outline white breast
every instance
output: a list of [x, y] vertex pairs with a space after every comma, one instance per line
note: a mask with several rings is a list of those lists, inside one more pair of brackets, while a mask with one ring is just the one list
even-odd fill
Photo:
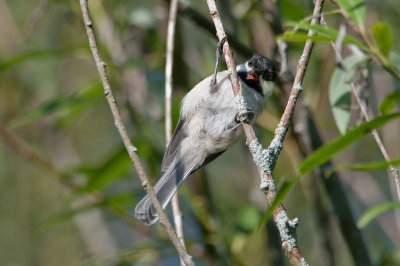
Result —
[[[228, 78], [228, 71], [224, 71], [217, 74], [218, 90], [213, 94], [210, 93], [210, 86], [211, 76], [198, 83], [183, 99], [181, 109], [181, 118], [185, 119], [186, 131], [188, 135], [183, 146], [188, 150], [183, 153], [197, 151], [204, 151], [205, 154], [213, 153], [228, 149], [232, 144], [236, 142], [242, 133], [242, 127], [238, 127], [235, 131], [231, 129], [235, 122], [235, 117], [237, 113], [237, 108], [231, 84]], [[261, 113], [263, 108], [264, 100], [263, 96], [243, 83], [241, 83], [243, 93], [243, 97], [247, 105], [255, 114], [253, 123]]]

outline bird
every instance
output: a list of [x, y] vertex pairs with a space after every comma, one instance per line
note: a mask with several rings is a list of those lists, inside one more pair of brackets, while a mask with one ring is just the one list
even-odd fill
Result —
[[[155, 192], [163, 208], [165, 208], [184, 180], [192, 173], [214, 160], [232, 146], [244, 134], [241, 125], [241, 121], [254, 125], [257, 118], [261, 113], [266, 99], [272, 94], [277, 76], [276, 69], [272, 61], [258, 54], [254, 54], [250, 59], [236, 68], [240, 83], [242, 95], [246, 108], [242, 114], [238, 114], [237, 103], [229, 78], [230, 72], [227, 70], [216, 73], [204, 79], [191, 89], [182, 100], [181, 105], [179, 121], [164, 154], [161, 166], [163, 174], [154, 187]], [[135, 206], [135, 217], [147, 226], [153, 225], [159, 218], [157, 213], [148, 195], [147, 195]]]

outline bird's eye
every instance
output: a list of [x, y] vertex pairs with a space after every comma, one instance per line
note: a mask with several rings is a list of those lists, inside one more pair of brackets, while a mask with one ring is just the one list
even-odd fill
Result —
[[248, 66], [251, 67], [253, 67], [253, 63], [252, 62], [248, 62]]

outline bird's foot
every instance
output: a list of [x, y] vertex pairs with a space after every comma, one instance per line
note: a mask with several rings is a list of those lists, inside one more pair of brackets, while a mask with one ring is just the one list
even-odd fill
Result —
[[244, 109], [242, 110], [241, 110], [236, 114], [235, 119], [236, 122], [239, 123], [243, 122], [244, 123], [250, 124], [254, 117], [254, 112], [252, 110], [248, 109]]
[[223, 53], [223, 46], [226, 40], [226, 37], [225, 37], [220, 41], [218, 42], [216, 52], [216, 60], [215, 67], [212, 80], [211, 79], [210, 86], [210, 91], [212, 94], [216, 92], [217, 88], [217, 77], [216, 79], [217, 73], [218, 65], [221, 57]]

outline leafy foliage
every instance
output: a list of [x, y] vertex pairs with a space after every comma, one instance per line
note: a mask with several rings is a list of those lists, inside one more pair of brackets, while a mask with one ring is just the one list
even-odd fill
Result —
[[356, 75], [361, 64], [365, 61], [366, 57], [361, 57], [357, 55], [353, 55], [343, 60], [342, 67], [336, 67], [336, 68], [331, 78], [329, 86], [329, 99], [332, 110], [333, 115], [335, 119], [336, 124], [341, 134], [344, 134], [347, 130], [350, 118], [351, 104], [351, 83], [355, 81]]
[[301, 174], [304, 174], [323, 164], [332, 158], [336, 154], [343, 150], [359, 139], [367, 134], [372, 129], [380, 127], [394, 119], [400, 118], [400, 113], [395, 113], [384, 116], [378, 117], [373, 120], [364, 123], [356, 127], [349, 131], [343, 136], [339, 137], [315, 151], [313, 154], [308, 157], [299, 165], [298, 169]]
[[[383, 257], [397, 247], [387, 239], [399, 240], [394, 234], [388, 238], [380, 223], [375, 226], [365, 226], [382, 213], [397, 209], [399, 204], [390, 202], [390, 184], [380, 170], [400, 163], [398, 157], [389, 162], [352, 163], [377, 160], [380, 156], [375, 144], [368, 139], [362, 139], [371, 129], [398, 122], [399, 113], [393, 113], [399, 102], [400, 60], [398, 36], [391, 31], [400, 27], [396, 12], [397, 0], [378, 1], [338, 0], [324, 6], [325, 25], [310, 26], [313, 1], [301, 0], [263, 1], [235, 0], [218, 2], [224, 25], [231, 35], [228, 42], [235, 47], [235, 61], [242, 63], [252, 51], [272, 57], [275, 50], [275, 39], [292, 42], [288, 47], [289, 69], [295, 72], [295, 63], [302, 53], [302, 43], [310, 39], [316, 43], [304, 82], [304, 99], [323, 139], [338, 135], [335, 122], [342, 135], [327, 143], [301, 162], [303, 153], [311, 147], [298, 146], [299, 139], [289, 134], [273, 175], [279, 185], [275, 201], [268, 208], [263, 194], [259, 191], [256, 177], [243, 142], [237, 145], [190, 179], [180, 191], [185, 232], [189, 251], [200, 265], [282, 265], [279, 256], [280, 242], [274, 243], [274, 235], [266, 225], [277, 205], [284, 201], [290, 216], [298, 216], [301, 222], [298, 232], [302, 251], [310, 261], [321, 261], [320, 254], [348, 254], [349, 243], [324, 241], [331, 237], [329, 225], [320, 225], [319, 208], [330, 211], [332, 206], [325, 206], [326, 193], [311, 179], [301, 180], [305, 174], [334, 158], [347, 163], [333, 166], [332, 170], [364, 171], [365, 178], [374, 178], [379, 185], [367, 188], [369, 193], [383, 195], [388, 203], [380, 204], [366, 211], [359, 222], [371, 253]], [[0, 43], [0, 123], [24, 141], [26, 147], [31, 148], [58, 171], [55, 179], [31, 166], [34, 162], [22, 160], [6, 145], [0, 145], [0, 178], [1, 244], [0, 264], [9, 265], [68, 265], [133, 265], [152, 264], [178, 265], [179, 260], [158, 226], [146, 229], [132, 217], [133, 205], [145, 194], [115, 130], [89, 50], [80, 12], [78, 1], [31, 1], [13, 0], [0, 4], [0, 29], [3, 34]], [[113, 91], [125, 123], [146, 169], [155, 182], [165, 147], [163, 126], [165, 46], [168, 5], [159, 1], [101, 1], [89, 1], [94, 27], [104, 59], [108, 67]], [[175, 41], [173, 123], [178, 121], [180, 100], [189, 89], [212, 72], [215, 61], [215, 29], [209, 26], [209, 12], [202, 1], [181, 2]], [[348, 83], [354, 79], [354, 72], [367, 61], [372, 78], [370, 86], [371, 106], [379, 98], [382, 116], [347, 131], [351, 109]], [[258, 130], [257, 135], [266, 147], [283, 109], [279, 103], [285, 98], [277, 87], [259, 121], [265, 130]], [[341, 52], [343, 69], [336, 68], [330, 42], [336, 42], [339, 36], [337, 25], [348, 25]], [[365, 189], [364, 184], [349, 182], [349, 198], [356, 214], [365, 203], [363, 199], [352, 194]], [[312, 143], [316, 140], [306, 122], [294, 130]], [[383, 141], [392, 150], [397, 151], [397, 132], [389, 132]], [[366, 56], [359, 60], [350, 55], [354, 46]], [[333, 246], [326, 248], [321, 245], [316, 253], [314, 244], [321, 240]], [[346, 255], [336, 263], [352, 265], [351, 258]], [[94, 208], [100, 214], [94, 221], [90, 214]], [[393, 224], [392, 212], [382, 217]], [[311, 38], [306, 32], [311, 29], [318, 34]], [[95, 233], [88, 233], [85, 228], [95, 228]], [[365, 24], [367, 7], [371, 15]], [[386, 265], [397, 265], [394, 258]], [[324, 199], [322, 203], [314, 201], [315, 197]], [[187, 12], [186, 5], [195, 12]], [[330, 197], [326, 202], [338, 200]]]
[[83, 167], [76, 170], [77, 173], [82, 173], [88, 176], [88, 181], [85, 186], [80, 189], [81, 192], [88, 192], [96, 190], [103, 189], [107, 186], [113, 181], [121, 181], [120, 179], [127, 173], [131, 166], [131, 162], [128, 156], [126, 156], [126, 151], [123, 147], [121, 147], [107, 159], [106, 162], [101, 163], [99, 167]]
[[[324, 41], [328, 39], [332, 41], [336, 40], [339, 34], [339, 33], [336, 29], [330, 28], [325, 27], [320, 25], [312, 25], [302, 21], [300, 22], [287, 22], [286, 24], [289, 26], [293, 27], [293, 30], [285, 33], [283, 36], [288, 35], [290, 35], [289, 36], [293, 34], [298, 30], [305, 30], [307, 31], [311, 29], [318, 33], [321, 36], [325, 39], [321, 39]], [[351, 36], [347, 35], [344, 38], [343, 42], [346, 44], [353, 44], [357, 45], [360, 49], [367, 49], [363, 42]], [[318, 41], [318, 37], [314, 37], [317, 38], [314, 40]], [[280, 37], [284, 39], [286, 38], [284, 37]]]
[[383, 55], [388, 56], [389, 53], [392, 48], [393, 44], [393, 37], [392, 32], [389, 26], [386, 24], [382, 22], [378, 22], [372, 26], [370, 30], [374, 37], [380, 51], [381, 51]]
[[364, 29], [365, 18], [366, 14], [366, 8], [365, 1], [363, 0], [339, 0], [337, 1], [341, 8], [343, 8], [346, 14], [355, 22], [358, 27], [362, 30]]
[[397, 90], [387, 95], [381, 103], [379, 107], [380, 110], [383, 115], [389, 114], [392, 110], [400, 101], [400, 90]]
[[397, 158], [390, 161], [375, 162], [371, 163], [350, 164], [336, 165], [335, 168], [337, 169], [341, 169], [355, 171], [371, 171], [375, 170], [386, 169], [391, 165], [395, 166], [400, 164], [400, 158]]
[[365, 226], [382, 213], [400, 208], [400, 203], [396, 202], [392, 202], [388, 203], [384, 203], [374, 206], [366, 211], [359, 220], [357, 225], [361, 228], [365, 227]]
[[55, 115], [58, 121], [60, 126], [66, 126], [70, 124], [84, 112], [94, 101], [100, 99], [102, 88], [100, 82], [93, 82], [79, 89], [77, 93], [65, 96], [57, 96], [45, 102], [35, 109], [26, 114], [16, 118], [10, 122], [10, 127], [17, 127], [32, 123], [43, 118], [51, 115]]

